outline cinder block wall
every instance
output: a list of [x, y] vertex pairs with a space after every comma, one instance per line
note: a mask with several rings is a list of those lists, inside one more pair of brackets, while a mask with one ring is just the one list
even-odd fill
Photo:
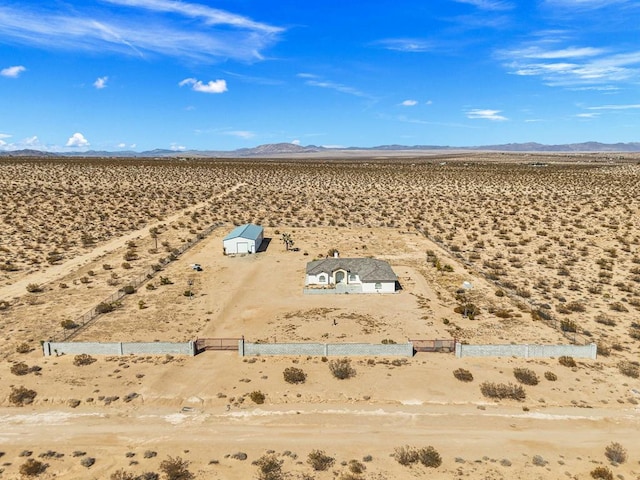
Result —
[[471, 345], [456, 343], [456, 357], [505, 357], [512, 356], [522, 358], [546, 358], [564, 356], [569, 356], [577, 358], [584, 358], [595, 359], [597, 354], [597, 345], [591, 344], [582, 346], [578, 345], [513, 345], [509, 344], [501, 345]]
[[71, 354], [75, 355], [79, 354], [102, 355], [127, 355], [131, 354], [148, 355], [162, 355], [167, 354], [186, 355], [195, 356], [195, 347], [194, 342], [190, 341], [185, 343], [159, 342], [146, 342], [134, 343], [112, 342], [43, 342], [43, 351], [45, 356], [60, 354]]

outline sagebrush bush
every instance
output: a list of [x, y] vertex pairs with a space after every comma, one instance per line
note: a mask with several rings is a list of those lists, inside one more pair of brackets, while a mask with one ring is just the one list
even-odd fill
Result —
[[16, 352], [21, 354], [25, 354], [30, 352], [31, 350], [31, 348], [29, 344], [25, 342], [26, 343], [22, 343], [16, 346]]
[[259, 391], [254, 391], [249, 394], [250, 399], [255, 403], [258, 404], [263, 404], [266, 398], [265, 394], [258, 390]]
[[556, 381], [557, 379], [557, 375], [554, 373], [550, 371], [546, 371], [544, 374], [545, 379], [549, 381]]
[[95, 362], [96, 360], [95, 358], [88, 354], [79, 354], [74, 357], [73, 364], [76, 366], [86, 366], [91, 364]]
[[440, 455], [434, 447], [428, 446], [429, 447], [418, 449], [418, 458], [420, 462], [425, 466], [431, 468], [438, 468], [442, 464], [442, 460]]
[[39, 476], [42, 472], [43, 474], [49, 465], [37, 460], [30, 458], [20, 466], [19, 471], [21, 475], [29, 477]]
[[12, 365], [10, 369], [11, 373], [18, 376], [22, 376], [27, 375], [30, 371], [28, 365], [22, 362], [20, 362]]
[[473, 376], [471, 372], [467, 370], [462, 368], [459, 368], [453, 371], [453, 373], [454, 377], [459, 380], [465, 382], [469, 382], [473, 381]]
[[407, 466], [417, 462], [419, 457], [418, 456], [418, 451], [414, 448], [407, 445], [406, 446], [396, 447], [393, 454], [393, 458], [400, 464], [404, 466]]
[[560, 365], [571, 368], [578, 366], [572, 356], [560, 356], [558, 359]]
[[27, 292], [32, 293], [39, 293], [43, 291], [43, 289], [39, 284], [31, 283], [29, 284], [28, 284], [26, 288]]
[[613, 463], [617, 464], [621, 464], [626, 462], [627, 458], [627, 452], [625, 448], [621, 444], [617, 442], [613, 442], [605, 448], [605, 455], [607, 459]]
[[284, 474], [282, 471], [282, 465], [284, 461], [277, 458], [275, 454], [267, 454], [262, 456], [257, 460], [252, 463], [258, 467], [258, 480], [281, 480], [285, 478]]
[[502, 384], [490, 382], [484, 382], [480, 385], [481, 393], [486, 397], [500, 399], [512, 399], [520, 401], [526, 399], [526, 393], [523, 387], [519, 385], [510, 384]]
[[618, 363], [618, 369], [622, 374], [632, 378], [640, 378], [640, 367], [635, 363], [628, 361], [622, 361]]
[[521, 383], [527, 385], [534, 386], [539, 383], [539, 378], [535, 372], [527, 368], [514, 368], [513, 372], [516, 379]]
[[116, 306], [112, 303], [100, 302], [95, 308], [96, 313], [101, 314], [108, 313], [114, 310]]
[[22, 386], [18, 387], [12, 387], [12, 390], [9, 396], [9, 400], [13, 405], [20, 406], [31, 404], [37, 395], [35, 391]]
[[307, 463], [316, 471], [325, 471], [334, 465], [335, 459], [327, 454], [321, 450], [313, 450], [308, 454]]
[[613, 480], [614, 476], [610, 469], [606, 467], [599, 466], [590, 472], [591, 477], [597, 480]]
[[283, 373], [284, 379], [287, 383], [296, 384], [304, 383], [306, 380], [306, 374], [302, 369], [294, 367], [287, 367]]
[[189, 471], [189, 461], [184, 460], [180, 457], [173, 458], [170, 456], [161, 462], [159, 467], [161, 472], [164, 474], [166, 480], [192, 480], [196, 478], [193, 473]]
[[347, 358], [340, 359], [332, 360], [329, 363], [329, 368], [334, 377], [338, 379], [348, 379], [355, 376], [356, 372], [351, 364], [351, 360]]

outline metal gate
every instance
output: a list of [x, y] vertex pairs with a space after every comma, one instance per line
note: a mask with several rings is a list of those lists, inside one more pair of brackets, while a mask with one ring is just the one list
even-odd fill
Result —
[[196, 340], [196, 352], [198, 353], [209, 350], [218, 351], [229, 351], [238, 350], [238, 342], [243, 338], [200, 338]]
[[434, 340], [408, 340], [413, 344], [414, 352], [442, 352], [449, 353], [455, 351], [455, 347], [456, 339], [436, 339]]

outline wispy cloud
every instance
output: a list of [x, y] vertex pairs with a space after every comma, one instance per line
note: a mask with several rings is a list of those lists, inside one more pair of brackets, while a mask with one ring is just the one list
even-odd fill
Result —
[[16, 78], [20, 76], [20, 74], [27, 70], [26, 69], [25, 67], [20, 65], [21, 66], [11, 66], [0, 70], [0, 75], [6, 77], [12, 78]]
[[600, 106], [588, 107], [589, 110], [621, 110], [640, 109], [640, 104], [622, 104], [618, 105], [606, 105]]
[[90, 145], [88, 141], [82, 133], [74, 133], [67, 141], [65, 145], [67, 147], [79, 148], [86, 147]]
[[514, 6], [511, 2], [498, 0], [453, 0], [458, 3], [468, 4], [483, 10], [495, 11], [510, 10], [514, 8]]
[[404, 52], [415, 53], [427, 52], [433, 49], [432, 43], [428, 40], [416, 38], [388, 38], [373, 42], [373, 45], [381, 47], [388, 50]]
[[300, 78], [306, 79], [305, 83], [306, 85], [334, 90], [343, 93], [359, 97], [368, 98], [370, 96], [355, 88], [346, 85], [331, 81], [325, 80], [318, 76], [308, 73], [300, 73], [296, 75]]
[[580, 113], [575, 116], [579, 118], [589, 119], [594, 118], [596, 118], [600, 115], [597, 113]]
[[472, 119], [484, 119], [494, 121], [504, 121], [508, 120], [505, 116], [499, 115], [501, 112], [500, 110], [482, 109], [473, 109], [466, 112], [467, 118]]
[[96, 79], [93, 85], [96, 89], [103, 89], [107, 87], [108, 76], [104, 76]]
[[407, 106], [409, 107], [417, 105], [418, 102], [416, 100], [408, 99], [409, 100], [405, 100], [400, 104], [403, 106]]
[[228, 135], [244, 139], [250, 139], [255, 137], [256, 135], [254, 132], [241, 130], [230, 130], [232, 131], [227, 131], [223, 134]]
[[202, 81], [192, 78], [188, 78], [179, 82], [179, 86], [191, 86], [192, 90], [197, 92], [214, 94], [219, 93], [223, 93], [227, 91], [227, 85], [225, 80], [221, 79], [204, 83]]
[[578, 8], [585, 9], [598, 9], [614, 5], [631, 4], [635, 3], [635, 0], [545, 0], [544, 4], [553, 7], [566, 7], [574, 10]]
[[613, 51], [614, 47], [606, 48], [566, 46], [558, 47], [546, 38], [536, 44], [499, 52], [498, 57], [506, 60], [505, 66], [515, 75], [540, 77], [546, 84], [552, 86], [575, 87], [597, 85], [607, 85], [607, 89], [614, 84], [634, 82], [640, 78], [640, 50], [624, 51]]
[[27, 4], [18, 8], [0, 5], [0, 39], [45, 49], [61, 49], [97, 52], [111, 51], [133, 56], [160, 55], [207, 62], [229, 59], [249, 61], [263, 59], [262, 51], [278, 41], [282, 28], [254, 21], [249, 18], [195, 3], [161, 0], [104, 0], [110, 3], [129, 8], [99, 8], [83, 11], [81, 5], [76, 5], [72, 11], [52, 11], [43, 6]]

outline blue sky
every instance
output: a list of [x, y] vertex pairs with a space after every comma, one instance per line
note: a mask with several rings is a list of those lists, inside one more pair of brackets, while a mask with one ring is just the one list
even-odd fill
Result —
[[636, 0], [407, 0], [403, 1], [195, 0], [2, 1], [0, 7], [0, 151], [32, 148], [50, 151], [184, 149], [228, 150], [267, 143], [288, 142], [308, 145], [369, 147], [383, 144], [467, 146], [532, 141], [548, 144], [599, 141], [608, 143], [640, 141], [640, 3]]

